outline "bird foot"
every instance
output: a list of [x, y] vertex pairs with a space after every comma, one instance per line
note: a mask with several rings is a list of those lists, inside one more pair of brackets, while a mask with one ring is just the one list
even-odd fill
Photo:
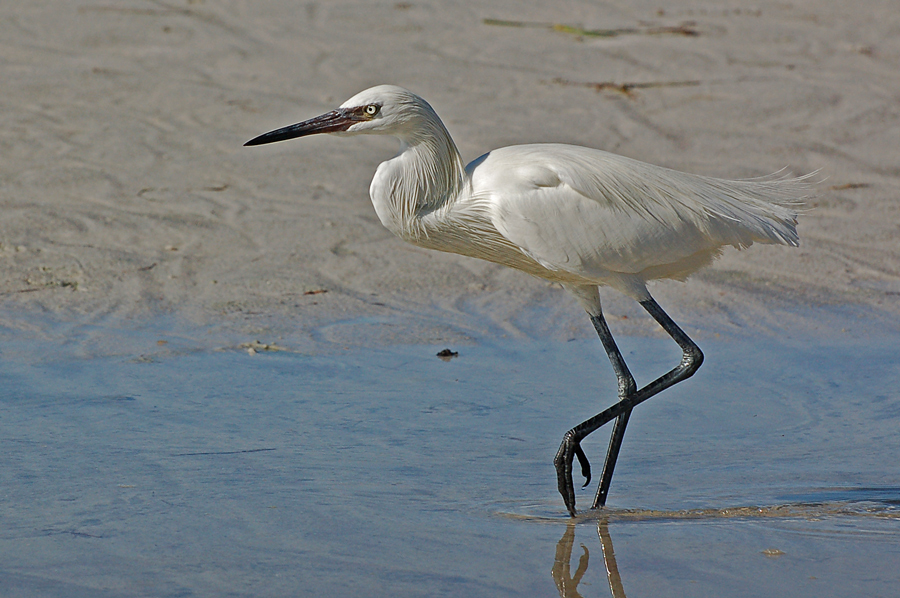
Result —
[[564, 501], [569, 514], [574, 517], [576, 513], [575, 504], [575, 488], [572, 473], [573, 462], [576, 456], [581, 467], [581, 473], [586, 478], [582, 487], [587, 486], [591, 480], [591, 469], [590, 464], [580, 444], [580, 440], [576, 440], [575, 432], [571, 429], [564, 437], [554, 461], [557, 472], [558, 489]]

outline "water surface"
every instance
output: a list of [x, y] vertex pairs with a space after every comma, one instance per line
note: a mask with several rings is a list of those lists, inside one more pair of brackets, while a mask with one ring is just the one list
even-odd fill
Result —
[[[444, 346], [399, 346], [306, 353], [215, 346], [200, 333], [175, 332], [167, 323], [132, 336], [111, 332], [108, 347], [123, 347], [98, 356], [51, 343], [3, 341], [0, 363], [0, 583], [4, 596], [610, 596], [895, 596], [900, 583], [900, 370], [891, 340], [734, 338], [702, 341], [707, 360], [695, 377], [636, 408], [613, 482], [608, 509], [569, 520], [556, 490], [552, 459], [564, 430], [610, 404], [616, 384], [597, 341], [560, 343], [483, 339], [446, 362], [434, 356]], [[678, 361], [678, 349], [663, 339], [623, 338], [620, 344], [641, 383]], [[602, 428], [584, 446], [599, 470], [609, 432]], [[593, 485], [577, 495], [581, 509], [590, 503]]]

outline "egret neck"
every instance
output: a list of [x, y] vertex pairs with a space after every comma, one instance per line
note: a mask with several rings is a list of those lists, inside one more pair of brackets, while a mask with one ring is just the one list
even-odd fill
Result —
[[421, 127], [409, 132], [403, 131], [395, 135], [401, 141], [401, 151], [396, 157], [380, 164], [370, 186], [370, 195], [377, 215], [384, 226], [402, 239], [417, 244], [429, 236], [429, 223], [439, 220], [428, 216], [446, 210], [465, 191], [467, 178], [464, 165], [455, 144], [443, 124], [436, 116], [419, 120]]

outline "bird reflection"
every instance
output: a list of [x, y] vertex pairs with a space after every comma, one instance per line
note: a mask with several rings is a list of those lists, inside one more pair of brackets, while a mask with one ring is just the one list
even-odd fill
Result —
[[[563, 535], [557, 544], [554, 562], [551, 573], [558, 591], [561, 598], [583, 598], [577, 588], [588, 569], [590, 554], [588, 549], [583, 543], [581, 546], [583, 553], [580, 557], [575, 573], [571, 575], [571, 562], [575, 536], [575, 522], [569, 522]], [[618, 569], [615, 557], [612, 540], [609, 532], [607, 519], [603, 518], [598, 521], [598, 534], [607, 575], [610, 591], [613, 598], [626, 598], [624, 587]]]
[[551, 573], [561, 598], [583, 598], [577, 588], [588, 567], [589, 559], [589, 551], [582, 543], [581, 547], [583, 551], [573, 577], [571, 574], [570, 565], [575, 536], [575, 526], [574, 522], [569, 522], [563, 535], [557, 544], [555, 558]]
[[613, 547], [612, 539], [609, 532], [607, 519], [603, 518], [598, 521], [598, 533], [607, 573], [607, 577], [611, 593], [614, 598], [626, 598], [624, 587], [618, 569]]

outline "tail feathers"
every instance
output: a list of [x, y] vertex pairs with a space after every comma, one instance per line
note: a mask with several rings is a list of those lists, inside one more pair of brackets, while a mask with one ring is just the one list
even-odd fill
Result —
[[794, 177], [783, 171], [769, 176], [755, 179], [733, 181], [717, 179], [707, 179], [710, 196], [702, 199], [709, 221], [710, 232], [724, 243], [742, 249], [756, 242], [798, 246], [797, 219], [806, 207], [806, 200], [811, 197], [813, 180], [818, 173], [814, 172], [798, 177]]

